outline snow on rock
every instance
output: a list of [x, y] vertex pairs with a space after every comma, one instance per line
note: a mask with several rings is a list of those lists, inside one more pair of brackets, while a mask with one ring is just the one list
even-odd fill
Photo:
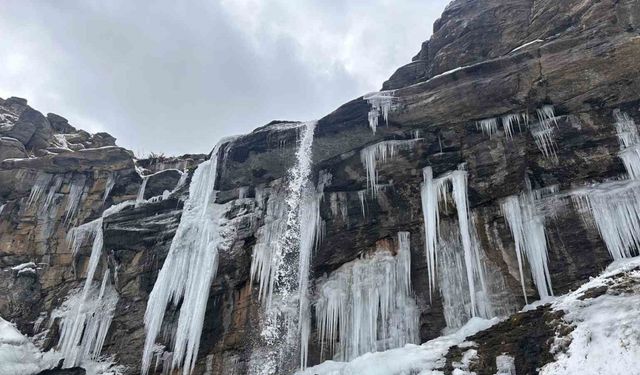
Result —
[[0, 317], [0, 374], [23, 375], [30, 375], [56, 366], [60, 358], [60, 356], [52, 352], [43, 353], [11, 324]]
[[[574, 292], [559, 299], [552, 305], [553, 309], [566, 311], [564, 319], [576, 327], [570, 334], [571, 343], [566, 351], [556, 355], [556, 361], [545, 366], [540, 371], [541, 375], [574, 374], [586, 375], [593, 374], [640, 374], [638, 363], [640, 355], [640, 258], [636, 257], [615, 262], [601, 275], [593, 279]], [[599, 287], [607, 287], [607, 293], [594, 298], [589, 298], [589, 291]]]
[[342, 362], [328, 361], [295, 374], [300, 375], [348, 375], [355, 374], [378, 375], [431, 374], [442, 374], [438, 369], [444, 367], [446, 361], [445, 357], [449, 349], [455, 345], [459, 345], [464, 342], [465, 338], [488, 328], [497, 323], [498, 319], [487, 320], [479, 318], [472, 318], [468, 323], [455, 333], [439, 337], [421, 345], [415, 345], [409, 344], [401, 348], [381, 352], [365, 354], [347, 363]]

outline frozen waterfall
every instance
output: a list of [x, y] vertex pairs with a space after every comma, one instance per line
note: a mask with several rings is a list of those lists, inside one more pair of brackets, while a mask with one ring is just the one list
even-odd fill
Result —
[[367, 352], [372, 352], [401, 347], [408, 343], [417, 343], [419, 334], [419, 311], [411, 294], [410, 265], [410, 238], [408, 232], [399, 232], [395, 246], [387, 240], [379, 243], [376, 251], [343, 265], [326, 278], [318, 281], [318, 299], [316, 303], [316, 315], [321, 343], [321, 353], [326, 353], [338, 360], [347, 361]]
[[218, 247], [224, 239], [223, 228], [226, 223], [225, 215], [228, 209], [227, 205], [215, 204], [216, 194], [215, 187], [217, 179], [218, 163], [224, 145], [228, 143], [229, 138], [219, 142], [214, 149], [209, 160], [200, 164], [194, 173], [189, 189], [189, 196], [185, 203], [181, 219], [166, 259], [158, 276], [148, 301], [144, 319], [146, 334], [142, 363], [142, 374], [148, 373], [153, 356], [157, 337], [161, 330], [166, 308], [171, 303], [180, 307], [175, 338], [173, 344], [172, 369], [181, 368], [184, 375], [188, 374], [193, 370], [197, 357], [210, 286], [217, 272], [218, 258]]

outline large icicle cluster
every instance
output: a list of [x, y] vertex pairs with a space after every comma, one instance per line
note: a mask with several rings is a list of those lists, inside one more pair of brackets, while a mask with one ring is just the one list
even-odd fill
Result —
[[166, 259], [150, 294], [144, 319], [145, 323], [146, 337], [142, 361], [142, 373], [146, 375], [150, 366], [157, 337], [161, 330], [166, 308], [171, 303], [180, 306], [175, 339], [173, 343], [172, 369], [181, 368], [184, 375], [188, 374], [193, 370], [197, 357], [210, 286], [217, 272], [218, 258], [218, 248], [224, 240], [225, 215], [229, 207], [215, 203], [216, 195], [215, 186], [217, 179], [218, 162], [222, 146], [228, 142], [227, 138], [216, 145], [209, 160], [199, 165], [193, 176], [189, 191], [189, 196], [185, 203], [180, 222]]
[[322, 352], [334, 353], [334, 359], [347, 361], [367, 352], [380, 351], [403, 346], [408, 343], [415, 343], [418, 339], [419, 327], [418, 323], [419, 311], [411, 295], [410, 274], [410, 240], [408, 232], [399, 232], [396, 256], [388, 246], [380, 245], [376, 252], [341, 266], [326, 279], [319, 281], [318, 288], [318, 299], [316, 303], [316, 319], [318, 323]]
[[438, 251], [441, 239], [440, 232], [440, 204], [446, 207], [451, 197], [456, 208], [459, 231], [459, 241], [462, 246], [462, 255], [470, 303], [468, 307], [469, 316], [477, 316], [490, 309], [482, 305], [486, 302], [486, 287], [484, 281], [484, 272], [480, 260], [480, 248], [474, 235], [468, 207], [467, 186], [467, 172], [462, 169], [450, 172], [436, 179], [433, 178], [433, 172], [431, 167], [426, 167], [423, 171], [424, 180], [421, 189], [421, 194], [424, 222], [426, 255], [429, 274], [429, 283], [430, 293], [432, 293], [436, 278], [436, 270]]
[[523, 263], [526, 256], [533, 279], [541, 299], [546, 299], [553, 294], [551, 280], [548, 265], [547, 239], [545, 229], [545, 214], [539, 210], [535, 192], [528, 191], [519, 195], [507, 197], [502, 203], [502, 210], [508, 225], [514, 238], [516, 254], [524, 297], [527, 301]]
[[639, 254], [640, 246], [640, 180], [624, 180], [600, 184], [593, 187], [585, 188], [572, 192], [573, 203], [577, 206], [579, 212], [588, 213], [595, 222], [607, 248], [614, 260], [632, 257]]
[[383, 164], [396, 157], [401, 150], [413, 150], [421, 139], [412, 139], [410, 140], [392, 140], [380, 142], [366, 147], [361, 150], [361, 161], [366, 171], [367, 179], [367, 188], [375, 197], [380, 187], [378, 183], [378, 173], [377, 168], [378, 164]]
[[363, 99], [367, 101], [371, 107], [368, 116], [369, 125], [373, 132], [376, 132], [379, 122], [379, 117], [382, 116], [388, 126], [388, 116], [391, 109], [393, 109], [395, 100], [394, 91], [382, 91], [380, 92], [375, 92], [364, 95]]

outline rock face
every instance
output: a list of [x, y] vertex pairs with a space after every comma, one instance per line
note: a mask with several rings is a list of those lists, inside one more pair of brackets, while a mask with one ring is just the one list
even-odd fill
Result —
[[[640, 124], [640, 81], [637, 74], [640, 57], [640, 3], [633, 0], [566, 0], [454, 0], [434, 26], [434, 33], [411, 63], [399, 69], [382, 87], [393, 91], [394, 103], [387, 122], [372, 133], [367, 120], [371, 105], [359, 97], [318, 121], [313, 142], [313, 185], [324, 185], [320, 209], [325, 231], [310, 264], [311, 289], [315, 292], [322, 279], [386, 241], [392, 243], [400, 231], [410, 233], [412, 293], [419, 311], [419, 341], [436, 338], [447, 325], [443, 286], [438, 279], [430, 296], [421, 196], [422, 170], [429, 165], [437, 178], [464, 165], [467, 172], [469, 209], [485, 267], [493, 283], [493, 297], [504, 314], [518, 310], [524, 305], [523, 287], [530, 301], [539, 297], [527, 264], [521, 281], [513, 238], [500, 205], [506, 198], [530, 190], [553, 191], [552, 212], [544, 217], [552, 291], [558, 295], [575, 288], [606, 267], [612, 259], [598, 231], [586, 221], [567, 194], [574, 189], [625, 175], [615, 126], [617, 109]], [[59, 337], [55, 313], [71, 290], [82, 286], [91, 253], [92, 241], [84, 241], [74, 255], [66, 235], [70, 228], [101, 218], [108, 207], [138, 198], [144, 175], [149, 175], [142, 201], [106, 215], [101, 223], [104, 241], [98, 275], [107, 270], [120, 298], [102, 351], [128, 367], [127, 374], [139, 374], [145, 337], [144, 316], [146, 305], [179, 224], [194, 168], [210, 156], [190, 155], [174, 158], [158, 156], [136, 161], [130, 152], [116, 146], [114, 138], [105, 133], [91, 135], [72, 126], [63, 117], [50, 113], [46, 117], [29, 107], [25, 99], [11, 98], [0, 103], [0, 252], [0, 315], [29, 335], [39, 334], [45, 350], [55, 346]], [[260, 329], [264, 308], [250, 274], [253, 250], [260, 237], [259, 230], [271, 220], [261, 201], [285, 186], [298, 149], [299, 126], [278, 121], [228, 143], [218, 163], [217, 203], [231, 205], [226, 218], [235, 224], [234, 239], [220, 250], [218, 271], [210, 289], [195, 373], [247, 373], [260, 345]], [[521, 313], [474, 338], [485, 358], [496, 357], [496, 347], [512, 350], [521, 373], [529, 373], [550, 360], [548, 341], [561, 318], [542, 308], [536, 312]], [[506, 123], [510, 114], [527, 114], [532, 124], [550, 105], [554, 107], [551, 153], [545, 156], [539, 134], [523, 125], [509, 137], [501, 129], [480, 131], [477, 124]], [[371, 196], [361, 155], [364, 148], [389, 140], [411, 142], [412, 146], [377, 164], [378, 195]], [[318, 323], [314, 318], [310, 336], [309, 365], [321, 361]], [[443, 207], [442, 226], [455, 228], [456, 214]], [[29, 261], [38, 264], [34, 272], [18, 272], [10, 268]], [[502, 347], [495, 342], [512, 330], [523, 334], [510, 336]], [[167, 326], [176, 320], [176, 307], [168, 308]], [[175, 168], [190, 172], [186, 184], [178, 186], [181, 175]], [[493, 361], [477, 373], [495, 373]], [[454, 362], [460, 353], [453, 350], [448, 357]], [[291, 372], [296, 364], [280, 369], [281, 373]], [[166, 336], [160, 341], [168, 347], [171, 340]]]

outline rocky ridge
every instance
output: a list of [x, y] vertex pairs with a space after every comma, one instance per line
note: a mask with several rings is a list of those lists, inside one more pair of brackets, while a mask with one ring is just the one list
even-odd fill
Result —
[[[430, 165], [437, 176], [456, 169], [464, 162], [468, 175], [469, 206], [489, 270], [502, 281], [496, 296], [510, 313], [524, 305], [514, 243], [500, 206], [504, 199], [527, 190], [527, 180], [534, 189], [554, 187], [562, 192], [625, 175], [616, 132], [614, 110], [620, 110], [640, 124], [640, 82], [637, 78], [637, 62], [640, 57], [640, 4], [635, 1], [453, 0], [434, 27], [434, 33], [411, 63], [399, 69], [382, 87], [393, 91], [394, 103], [388, 122], [372, 132], [368, 125], [369, 104], [362, 98], [355, 99], [318, 121], [313, 147], [314, 184], [322, 173], [331, 175], [331, 183], [325, 186], [320, 211], [325, 224], [323, 239], [312, 259], [312, 279], [318, 279], [376, 248], [379, 241], [391, 241], [400, 230], [411, 234], [411, 282], [420, 314], [420, 343], [439, 336], [446, 323], [441, 295], [429, 296], [420, 189], [423, 168]], [[146, 303], [180, 220], [189, 180], [180, 186], [181, 170], [192, 171], [207, 155], [135, 160], [132, 153], [115, 145], [115, 139], [106, 133], [90, 134], [76, 129], [59, 115], [43, 115], [28, 106], [23, 98], [0, 100], [0, 250], [0, 316], [13, 321], [24, 334], [40, 337], [44, 351], [56, 345], [59, 333], [52, 312], [61, 305], [69, 291], [82, 286], [91, 252], [91, 242], [84, 243], [74, 256], [66, 238], [70, 228], [99, 218], [108, 206], [139, 199], [142, 184], [146, 183], [140, 202], [104, 218], [103, 266], [108, 268], [119, 299], [103, 351], [128, 367], [127, 373], [138, 374], [144, 338], [143, 319]], [[298, 130], [293, 126], [270, 124], [229, 143], [219, 166], [218, 201], [235, 205], [230, 218], [239, 221], [234, 242], [221, 253], [218, 273], [211, 288], [195, 373], [248, 373], [262, 308], [250, 278], [251, 255], [266, 214], [258, 208], [260, 191], [267, 186], [276, 190], [283, 185], [297, 148]], [[602, 271], [612, 260], [598, 232], [586, 224], [575, 207], [564, 200], [546, 222], [550, 276], [555, 294], [567, 293]], [[555, 111], [555, 158], [543, 155], [532, 133], [525, 130], [507, 138], [501, 130], [490, 137], [477, 128], [477, 122], [525, 112], [534, 119], [537, 110], [551, 104]], [[562, 318], [542, 308], [508, 321], [526, 334], [541, 333], [533, 343], [517, 343], [507, 348], [520, 359], [522, 347], [541, 347], [539, 362], [516, 364], [519, 373], [529, 373], [548, 361], [548, 324]], [[389, 162], [378, 164], [379, 183], [387, 185], [375, 198], [366, 197], [363, 216], [362, 192], [368, 188], [360, 150], [386, 140], [415, 140], [420, 140]], [[477, 373], [493, 371], [495, 353], [504, 348], [494, 342], [503, 332], [499, 327], [475, 338], [488, 364]], [[313, 324], [309, 364], [320, 362], [317, 327]], [[534, 301], [538, 295], [532, 278], [524, 279], [527, 297]], [[11, 268], [30, 261], [38, 265], [34, 272], [19, 272]], [[443, 222], [456, 222], [452, 215], [444, 215]]]

